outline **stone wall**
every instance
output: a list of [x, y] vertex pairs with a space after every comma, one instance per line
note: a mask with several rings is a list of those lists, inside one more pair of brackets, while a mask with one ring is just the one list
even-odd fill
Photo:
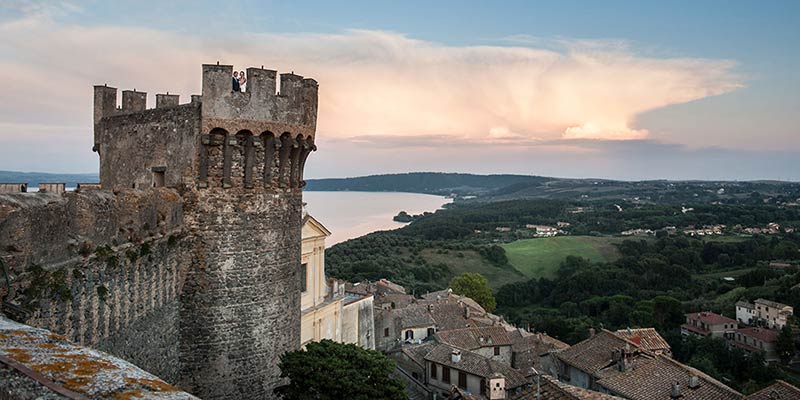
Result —
[[71, 262], [79, 262], [101, 246], [119, 246], [128, 243], [137, 243], [146, 238], [166, 234], [181, 227], [183, 220], [183, 208], [180, 195], [174, 190], [162, 189], [109, 191], [91, 190], [83, 192], [67, 192], [62, 194], [44, 193], [16, 193], [0, 194], [0, 256], [14, 275], [23, 272], [30, 265], [49, 267]]
[[95, 150], [100, 153], [100, 181], [104, 189], [127, 188], [146, 188], [158, 185], [157, 173], [163, 174], [165, 187], [173, 187], [193, 183], [195, 178], [193, 168], [199, 142], [200, 118], [200, 102], [194, 102], [176, 106], [164, 106], [139, 112], [116, 112], [99, 120], [95, 127]]
[[188, 263], [182, 229], [182, 204], [177, 193], [168, 189], [152, 189], [145, 191], [125, 190], [116, 194], [104, 191], [71, 192], [61, 195], [38, 193], [0, 194], [0, 258], [8, 268], [12, 287], [0, 289], [0, 293], [14, 308], [3, 310], [22, 322], [56, 332], [79, 344], [95, 347], [126, 359], [171, 382], [175, 382], [179, 372], [178, 344], [179, 336], [178, 301]]
[[196, 239], [192, 268], [188, 272], [181, 302], [181, 319], [184, 323], [181, 332], [182, 387], [206, 399], [225, 398], [272, 398], [271, 391], [279, 382], [278, 359], [284, 351], [298, 349], [300, 345], [300, 237], [302, 200], [299, 191], [279, 194], [261, 190], [243, 193], [242, 189], [209, 189], [197, 192], [196, 202], [191, 200], [191, 206], [195, 211], [187, 222], [195, 233]]
[[196, 182], [184, 190], [185, 225], [192, 238], [192, 259], [181, 298], [180, 383], [183, 388], [205, 399], [273, 398], [272, 390], [281, 383], [278, 364], [281, 353], [300, 348], [300, 273], [302, 206], [302, 172], [306, 158], [314, 148], [313, 139], [316, 121], [316, 82], [290, 74], [280, 96], [275, 93], [275, 71], [248, 68], [248, 92], [231, 92], [231, 66], [204, 65], [200, 145], [196, 165]]

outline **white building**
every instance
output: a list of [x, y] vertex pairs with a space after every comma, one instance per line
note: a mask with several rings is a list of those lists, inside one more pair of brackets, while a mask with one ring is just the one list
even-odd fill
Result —
[[770, 300], [760, 298], [751, 303], [744, 301], [740, 301], [736, 303], [736, 312], [737, 320], [742, 324], [761, 326], [776, 330], [780, 330], [788, 323], [788, 319], [793, 315], [793, 307]]
[[755, 308], [754, 304], [744, 300], [741, 300], [736, 303], [736, 319], [738, 323], [746, 325], [751, 325], [755, 317]]
[[302, 232], [302, 264], [300, 269], [301, 291], [301, 343], [304, 347], [308, 342], [328, 339], [340, 342], [357, 344], [366, 348], [374, 349], [373, 295], [346, 293], [344, 282], [333, 279], [326, 279], [325, 270], [325, 240], [331, 233], [318, 221], [309, 215], [305, 215], [303, 223]]

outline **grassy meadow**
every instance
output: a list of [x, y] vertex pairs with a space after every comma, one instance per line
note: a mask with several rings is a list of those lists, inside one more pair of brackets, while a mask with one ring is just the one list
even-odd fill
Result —
[[569, 255], [579, 256], [597, 262], [614, 261], [619, 257], [619, 253], [614, 244], [630, 238], [616, 237], [572, 236], [558, 236], [549, 238], [537, 238], [520, 240], [503, 245], [510, 264], [528, 278], [553, 277], [561, 262]]

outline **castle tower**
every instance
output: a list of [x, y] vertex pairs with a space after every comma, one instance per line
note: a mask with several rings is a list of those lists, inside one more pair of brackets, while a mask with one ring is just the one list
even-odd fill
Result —
[[95, 149], [101, 155], [101, 184], [104, 189], [156, 186], [178, 187], [183, 199], [185, 232], [192, 263], [185, 274], [180, 303], [180, 381], [174, 383], [204, 399], [272, 399], [272, 389], [280, 384], [278, 364], [281, 353], [300, 347], [300, 272], [303, 170], [307, 158], [314, 149], [317, 107], [317, 82], [294, 74], [280, 74], [279, 83], [276, 71], [257, 68], [247, 68], [247, 92], [231, 91], [232, 65], [203, 65], [202, 97], [192, 96], [192, 103], [179, 105], [177, 98], [161, 95], [156, 109], [146, 110], [146, 94], [130, 91], [123, 92], [123, 109], [116, 108], [116, 88], [95, 86]]

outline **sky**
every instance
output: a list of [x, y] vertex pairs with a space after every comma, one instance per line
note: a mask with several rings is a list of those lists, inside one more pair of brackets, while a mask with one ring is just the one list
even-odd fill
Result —
[[416, 171], [535, 174], [545, 176], [626, 179], [767, 179], [800, 180], [800, 1], [535, 1], [396, 1], [274, 1], [70, 1], [0, 1], [0, 170], [51, 172], [92, 172], [98, 169], [97, 155], [92, 152], [92, 85], [105, 83], [118, 88], [146, 91], [153, 106], [155, 93], [179, 93], [184, 101], [200, 91], [200, 64], [220, 62], [242, 70], [262, 66], [315, 78], [321, 85], [316, 143], [319, 149], [307, 162], [306, 177], [315, 178]]

